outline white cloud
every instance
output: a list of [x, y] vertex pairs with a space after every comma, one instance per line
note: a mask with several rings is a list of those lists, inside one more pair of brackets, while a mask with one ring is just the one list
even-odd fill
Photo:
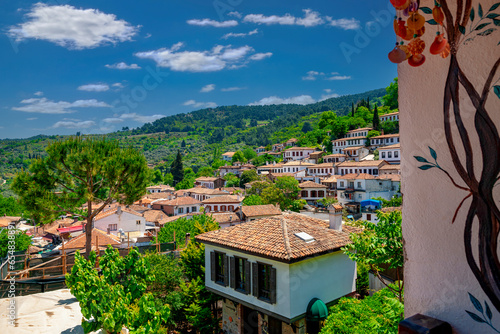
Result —
[[190, 106], [194, 108], [214, 108], [218, 105], [216, 103], [212, 102], [198, 102], [194, 100], [189, 100], [183, 103], [184, 106]]
[[91, 127], [96, 125], [97, 124], [93, 121], [83, 121], [79, 122], [71, 121], [60, 121], [55, 123], [52, 127], [55, 128], [59, 128], [78, 129], [82, 129]]
[[109, 85], [100, 83], [98, 84], [91, 84], [83, 85], [78, 87], [78, 90], [92, 92], [103, 92], [109, 90]]
[[36, 117], [30, 117], [32, 118], [28, 118], [25, 120], [31, 121], [39, 119]]
[[323, 72], [313, 71], [308, 71], [307, 74], [307, 76], [302, 77], [302, 80], [311, 81], [312, 81], [316, 80], [318, 76], [323, 75], [325, 74]]
[[297, 96], [288, 98], [281, 98], [276, 96], [272, 96], [264, 98], [260, 100], [249, 104], [250, 106], [255, 105], [271, 105], [276, 104], [274, 105], [283, 104], [297, 104], [304, 105], [313, 103], [317, 102], [309, 95], [299, 95], [301, 96]]
[[13, 107], [12, 110], [20, 111], [25, 112], [47, 114], [64, 114], [76, 112], [70, 108], [80, 108], [101, 107], [110, 108], [111, 106], [104, 102], [93, 99], [87, 100], [79, 100], [72, 102], [60, 101], [56, 102], [49, 100], [45, 98], [31, 98], [20, 101], [20, 103], [25, 105], [20, 107]]
[[272, 56], [272, 53], [270, 52], [266, 52], [268, 53], [257, 53], [251, 56], [250, 57], [251, 60], [261, 60]]
[[246, 87], [230, 87], [226, 88], [222, 88], [221, 91], [224, 92], [238, 91], [241, 90], [246, 89]]
[[288, 13], [282, 16], [273, 15], [269, 16], [266, 16], [262, 14], [249, 14], [244, 17], [243, 22], [271, 25], [275, 24], [284, 25], [298, 25], [306, 27], [310, 27], [320, 25], [324, 23], [324, 20], [321, 18], [319, 13], [311, 10], [312, 9], [304, 9], [304, 18], [298, 18]]
[[353, 18], [349, 19], [344, 18], [338, 19], [333, 19], [330, 17], [326, 17], [327, 20], [331, 26], [337, 27], [344, 30], [356, 30], [360, 28], [360, 21], [357, 20]]
[[230, 12], [226, 15], [231, 16], [238, 18], [241, 18], [242, 16], [242, 14], [236, 11], [232, 11]]
[[39, 91], [37, 92], [35, 92], [34, 95], [37, 96], [42, 96], [45, 94], [43, 92]]
[[215, 84], [209, 84], [201, 88], [200, 92], [204, 93], [212, 91], [215, 89]]
[[111, 69], [126, 70], [132, 70], [141, 69], [141, 67], [139, 65], [135, 64], [131, 64], [129, 65], [124, 62], [118, 62], [120, 63], [111, 64], [107, 64], [104, 66]]
[[231, 32], [226, 34], [222, 36], [222, 39], [227, 39], [230, 37], [244, 37], [253, 35], [258, 33], [259, 32], [258, 29], [255, 29], [247, 33], [233, 33]]
[[347, 80], [351, 79], [351, 76], [339, 75], [334, 75], [330, 77], [325, 78], [327, 79], [325, 80], [331, 80], [336, 81], [343, 80]]
[[[238, 68], [245, 64], [250, 53], [253, 52], [253, 48], [247, 45], [233, 49], [231, 45], [225, 46], [217, 45], [208, 51], [178, 51], [183, 47], [184, 43], [180, 42], [173, 45], [170, 49], [162, 48], [157, 50], [135, 53], [136, 56], [143, 59], [152, 59], [161, 67], [167, 67], [174, 71], [189, 72], [208, 72], [219, 71], [228, 68]], [[255, 60], [260, 60], [260, 54], [256, 54], [249, 58]], [[256, 56], [258, 58], [251, 58]]]
[[332, 98], [339, 97], [340, 95], [336, 93], [332, 93], [332, 89], [324, 89], [324, 90], [326, 94], [322, 94], [320, 99], [317, 101], [321, 101]]
[[120, 90], [124, 88], [125, 86], [121, 83], [114, 83], [111, 85], [114, 89], [115, 87], [115, 91], [118, 90]]
[[187, 21], [187, 23], [191, 25], [202, 26], [210, 26], [220, 28], [233, 27], [238, 25], [238, 22], [235, 20], [221, 21], [223, 22], [212, 20], [207, 18], [199, 20], [200, 19], [192, 19]]
[[116, 124], [124, 122], [124, 119], [120, 118], [116, 118], [115, 117], [111, 118], [106, 118], [102, 120], [102, 122], [112, 124]]
[[142, 123], [149, 123], [153, 122], [158, 119], [165, 117], [165, 115], [157, 114], [148, 116], [146, 115], [142, 115], [135, 113], [125, 113], [127, 114], [118, 115], [120, 116], [116, 115], [114, 117], [106, 118], [102, 120], [103, 123], [114, 124], [118, 124], [123, 122], [126, 120], [131, 120]]
[[78, 9], [69, 5], [52, 6], [41, 3], [37, 3], [31, 8], [30, 12], [26, 14], [26, 18], [25, 22], [18, 25], [10, 27], [8, 34], [17, 41], [21, 41], [27, 39], [39, 39], [48, 41], [69, 49], [80, 49], [93, 48], [108, 44], [116, 44], [117, 42], [130, 41], [137, 32], [140, 26], [133, 26], [123, 20], [118, 20], [114, 14], [106, 14], [96, 9]]

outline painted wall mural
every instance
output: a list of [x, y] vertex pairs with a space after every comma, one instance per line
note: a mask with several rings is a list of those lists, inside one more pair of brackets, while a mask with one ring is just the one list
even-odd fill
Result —
[[[450, 220], [450, 224], [454, 223], [460, 210], [467, 210], [463, 238], [466, 260], [477, 281], [495, 309], [500, 313], [500, 263], [498, 253], [498, 242], [500, 230], [500, 209], [494, 197], [494, 189], [500, 182], [500, 139], [497, 127], [491, 117], [492, 113], [498, 113], [500, 110], [487, 110], [486, 103], [489, 98], [500, 99], [499, 71], [500, 57], [490, 65], [490, 71], [481, 86], [474, 85], [471, 80], [476, 73], [465, 73], [458, 57], [462, 45], [469, 45], [479, 38], [497, 38], [500, 25], [500, 1], [485, 8], [478, 2], [470, 0], [458, 0], [453, 2], [445, 0], [434, 1], [434, 9], [419, 6], [421, 1], [405, 1], [391, 0], [399, 15], [408, 17], [405, 31], [403, 17], [394, 23], [396, 34], [404, 40], [412, 40], [405, 49], [404, 42], [396, 46], [389, 56], [392, 62], [401, 62], [407, 60], [412, 67], [421, 66], [426, 60], [420, 56], [424, 47], [421, 40], [417, 42], [418, 50], [412, 52], [412, 45], [423, 32], [413, 31], [408, 32], [408, 26], [414, 26], [416, 21], [422, 22], [419, 16], [424, 16], [429, 30], [437, 31], [437, 37], [430, 49], [431, 54], [438, 54], [445, 58], [450, 57], [444, 95], [442, 114], [447, 147], [455, 171], [451, 173], [440, 166], [438, 162], [438, 152], [429, 146], [429, 153], [414, 157], [420, 164], [419, 169], [425, 171], [433, 170], [441, 172], [464, 196], [461, 202], [457, 204], [454, 216]], [[495, 331], [500, 333], [492, 324], [493, 313], [488, 302], [482, 303], [469, 292], [469, 296], [474, 312], [466, 310], [467, 314], [475, 321], [489, 326]], [[474, 109], [473, 117], [464, 117], [460, 102], [464, 90]], [[481, 151], [474, 150], [471, 142], [472, 128], [479, 139]], [[397, 55], [397, 48], [406, 52], [406, 59]], [[479, 159], [482, 163], [480, 173], [477, 165]], [[449, 54], [436, 52], [449, 50]], [[482, 61], [478, 50], [478, 61]], [[455, 179], [452, 175], [458, 174], [459, 178]]]

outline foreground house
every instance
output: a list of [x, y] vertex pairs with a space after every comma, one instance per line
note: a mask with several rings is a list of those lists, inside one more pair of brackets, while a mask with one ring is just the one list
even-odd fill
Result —
[[341, 218], [342, 211], [339, 206], [332, 214], [330, 223], [298, 214], [284, 214], [197, 235], [196, 240], [205, 244], [205, 266], [207, 270], [205, 285], [208, 290], [224, 298], [222, 306], [222, 330], [226, 333], [319, 333], [320, 323], [328, 314], [327, 305], [355, 291], [356, 265], [340, 248], [350, 243], [348, 231], [342, 231]]
[[[139, 213], [127, 208], [120, 206], [106, 212], [102, 212], [95, 217], [94, 222], [94, 228], [98, 229], [106, 233], [119, 236], [119, 232], [129, 233], [131, 237], [141, 237], [145, 235], [147, 226], [145, 217]], [[150, 229], [155, 225], [150, 224]]]
[[[102, 231], [98, 229], [94, 228], [91, 233], [92, 234], [91, 249], [95, 251], [100, 250], [105, 250], [109, 244], [114, 247], [120, 247], [121, 243], [119, 237]], [[64, 243], [66, 253], [78, 250], [82, 253], [85, 253], [86, 243], [86, 234], [84, 233]]]

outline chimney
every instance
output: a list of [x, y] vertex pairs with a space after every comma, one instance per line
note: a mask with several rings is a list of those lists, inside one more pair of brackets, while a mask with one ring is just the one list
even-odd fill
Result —
[[122, 211], [122, 210], [121, 206], [118, 206], [117, 209], [116, 213], [119, 215], [121, 215]]
[[342, 231], [342, 207], [337, 204], [333, 205], [333, 204], [328, 207], [329, 213], [329, 228], [332, 229], [339, 231]]
[[381, 135], [384, 135], [384, 129], [381, 130]]
[[107, 231], [108, 236], [110, 233], [110, 228], [108, 226]]

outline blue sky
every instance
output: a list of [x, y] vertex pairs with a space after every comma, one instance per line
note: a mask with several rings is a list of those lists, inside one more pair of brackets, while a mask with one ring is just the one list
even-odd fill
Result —
[[235, 105], [293, 103], [307, 104], [334, 96], [361, 92], [387, 86], [397, 74], [397, 67], [388, 61], [387, 54], [393, 47], [395, 39], [392, 29], [392, 9], [389, 1], [299, 0], [288, 1], [260, 0], [171, 1], [161, 0], [130, 1], [57, 0], [48, 2], [12, 1], [4, 3], [0, 9], [1, 35], [0, 52], [0, 138], [23, 138], [40, 134], [108, 133], [126, 126], [134, 128], [164, 116], [215, 106]]

